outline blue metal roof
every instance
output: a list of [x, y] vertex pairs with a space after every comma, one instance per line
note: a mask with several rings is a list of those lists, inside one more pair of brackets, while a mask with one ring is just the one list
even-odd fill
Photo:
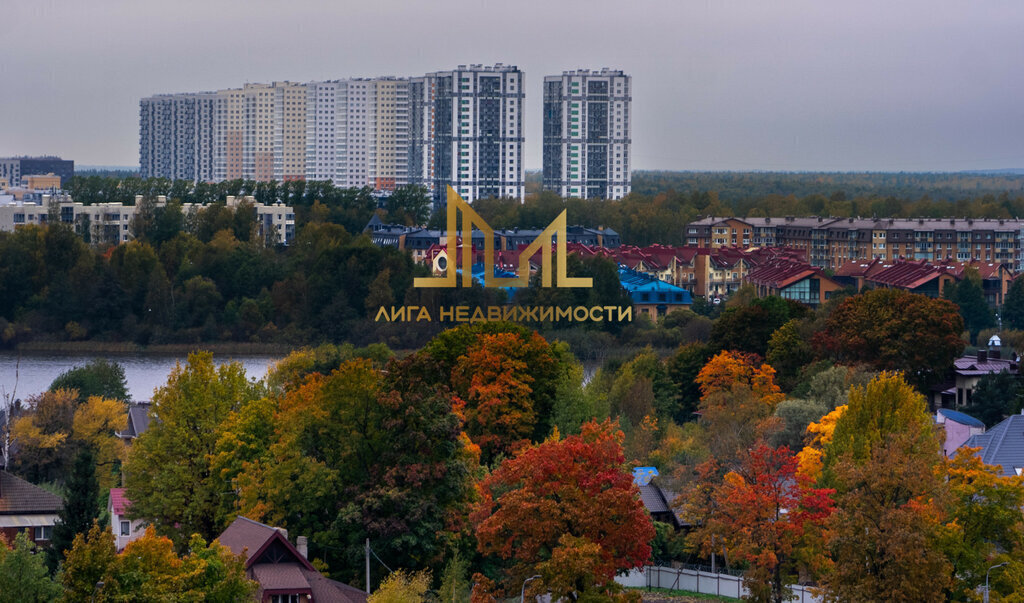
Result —
[[659, 475], [658, 470], [654, 467], [635, 467], [633, 470], [633, 483], [638, 486], [643, 486], [648, 484], [654, 477]]
[[967, 426], [984, 428], [985, 426], [983, 422], [971, 416], [961, 412], [949, 409], [939, 409], [938, 412], [948, 419]]
[[650, 304], [654, 303], [692, 305], [692, 296], [688, 290], [650, 276], [621, 266], [619, 272], [620, 283], [630, 296], [635, 304]]

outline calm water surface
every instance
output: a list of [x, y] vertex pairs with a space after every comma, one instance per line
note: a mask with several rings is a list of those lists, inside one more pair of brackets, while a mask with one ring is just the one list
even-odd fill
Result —
[[[0, 353], [0, 388], [9, 394], [17, 385], [16, 396], [22, 399], [45, 391], [56, 377], [73, 367], [85, 365], [98, 356], [124, 366], [129, 392], [133, 400], [150, 400], [155, 388], [164, 385], [171, 370], [178, 362], [185, 363], [187, 355], [107, 354], [97, 356], [42, 354], [24, 354]], [[281, 356], [243, 356], [215, 355], [214, 360], [219, 364], [235, 360], [242, 364], [249, 378], [261, 379], [266, 376], [268, 366], [281, 358]]]

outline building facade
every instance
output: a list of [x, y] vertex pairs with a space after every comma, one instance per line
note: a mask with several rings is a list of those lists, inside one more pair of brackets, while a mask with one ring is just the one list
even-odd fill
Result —
[[[417, 83], [410, 109], [417, 117], [412, 153], [415, 157], [408, 162], [415, 170], [415, 184], [424, 184], [426, 175], [433, 171], [432, 192], [436, 209], [446, 204], [446, 187], [451, 186], [468, 204], [480, 198], [507, 197], [523, 200], [525, 195], [523, 156], [523, 142], [524, 74], [517, 67], [498, 63], [493, 66], [461, 65], [456, 70], [431, 73]], [[424, 166], [432, 153], [432, 169]], [[425, 122], [432, 112], [432, 123]]]
[[686, 245], [706, 248], [777, 246], [805, 251], [812, 265], [836, 270], [848, 262], [875, 259], [892, 261], [899, 259], [938, 261], [976, 261], [1008, 264], [1018, 271], [1024, 269], [1021, 243], [1024, 219], [897, 219], [763, 217], [759, 218], [705, 217], [686, 226]]
[[631, 191], [630, 153], [631, 141], [631, 77], [620, 71], [604, 69], [598, 71], [585, 70], [567, 71], [559, 76], [544, 77], [543, 120], [543, 187], [564, 197], [619, 199]]
[[208, 181], [214, 178], [215, 125], [218, 94], [210, 92], [159, 95], [142, 99], [140, 103], [140, 170], [142, 177], [161, 177], [175, 180]]
[[518, 67], [499, 64], [491, 66], [471, 65], [414, 78], [380, 77], [297, 83], [246, 84], [241, 88], [204, 93], [153, 96], [140, 101], [140, 160], [143, 176], [200, 181], [219, 181], [243, 178], [260, 181], [327, 180], [340, 187], [370, 187], [384, 195], [408, 183], [426, 186], [439, 206], [444, 204], [446, 187], [453, 186], [466, 201], [492, 197], [524, 198], [523, 133], [524, 77]]
[[66, 160], [53, 156], [45, 156], [41, 157], [18, 157], [0, 158], [0, 180], [6, 180], [9, 186], [18, 186], [26, 176], [53, 174], [60, 177], [61, 188], [66, 188], [69, 184], [74, 175], [74, 161]]
[[[132, 222], [140, 207], [141, 197], [137, 196], [135, 205], [125, 205], [118, 203], [85, 204], [73, 201], [70, 196], [43, 194], [38, 201], [16, 201], [0, 203], [0, 231], [12, 232], [18, 228], [27, 225], [42, 225], [59, 222], [72, 226], [87, 242], [95, 244], [119, 244], [133, 239]], [[226, 206], [237, 209], [243, 201], [254, 208], [258, 236], [269, 244], [290, 244], [295, 234], [295, 218], [293, 208], [282, 203], [265, 204], [257, 203], [253, 197], [237, 198], [229, 195], [226, 199]], [[182, 211], [187, 215], [203, 209], [203, 204], [182, 204]], [[166, 198], [160, 196], [156, 201], [157, 208], [166, 205]]]

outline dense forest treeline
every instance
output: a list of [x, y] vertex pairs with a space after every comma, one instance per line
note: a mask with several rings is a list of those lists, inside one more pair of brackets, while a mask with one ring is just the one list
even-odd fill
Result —
[[731, 203], [773, 195], [803, 197], [818, 195], [829, 197], [840, 195], [850, 198], [877, 196], [916, 199], [926, 196], [937, 201], [955, 201], [1006, 192], [1018, 196], [1024, 193], [1024, 172], [1010, 170], [994, 172], [921, 173], [851, 172], [701, 172], [679, 171], [637, 171], [633, 173], [632, 189], [636, 194], [653, 195], [670, 190], [688, 193], [699, 191], [716, 191], [721, 199]]
[[[0, 344], [11, 346], [30, 339], [132, 341], [142, 344], [235, 341], [295, 343], [347, 340], [359, 343], [384, 342], [395, 347], [415, 347], [440, 330], [440, 325], [374, 323], [372, 314], [380, 305], [501, 304], [505, 299], [496, 291], [479, 289], [455, 291], [412, 289], [413, 276], [427, 274], [405, 252], [376, 246], [360, 232], [376, 211], [386, 222], [439, 225], [442, 215], [430, 216], [430, 202], [424, 188], [404, 186], [389, 198], [377, 199], [370, 189], [343, 189], [324, 182], [258, 182], [238, 180], [213, 184], [138, 178], [121, 178], [75, 177], [69, 191], [83, 203], [119, 201], [133, 204], [140, 194], [146, 206], [132, 226], [136, 241], [116, 247], [90, 246], [69, 227], [24, 227], [13, 233], [0, 233]], [[478, 200], [473, 206], [494, 228], [543, 227], [565, 209], [571, 222], [614, 228], [627, 244], [685, 244], [685, 225], [700, 215], [836, 215], [1009, 217], [1024, 214], [1024, 197], [1005, 192], [950, 201], [875, 196], [847, 198], [845, 193], [758, 197], [754, 186], [751, 195], [730, 203], [716, 192], [671, 190], [651, 196], [638, 191], [619, 201], [564, 199], [550, 193], [530, 194], [522, 204], [510, 199]], [[572, 273], [596, 278], [591, 292], [520, 290], [515, 300], [521, 303], [620, 305], [627, 302], [618, 289], [614, 267], [601, 260], [573, 261]], [[224, 197], [251, 195], [261, 202], [284, 201], [295, 208], [297, 231], [291, 246], [272, 246], [256, 234], [252, 207], [226, 208]], [[613, 334], [622, 345], [675, 345], [673, 338], [636, 323], [615, 333], [570, 330], [565, 336], [598, 353]], [[1011, 176], [971, 176], [988, 187], [1011, 184]], [[171, 200], [165, 207], [151, 203], [160, 194]], [[208, 204], [203, 210], [185, 209], [185, 203]], [[671, 185], [679, 174], [667, 174], [665, 185]], [[648, 186], [641, 176], [635, 183], [640, 190]]]

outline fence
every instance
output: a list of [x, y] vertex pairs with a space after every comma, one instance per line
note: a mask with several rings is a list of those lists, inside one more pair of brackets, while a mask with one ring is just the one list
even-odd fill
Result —
[[[713, 573], [695, 569], [687, 569], [658, 566], [648, 566], [642, 569], [634, 569], [628, 574], [616, 578], [617, 583], [627, 587], [660, 588], [675, 590], [682, 590], [739, 599], [748, 592], [742, 583], [742, 577], [719, 573]], [[812, 594], [808, 587], [792, 585], [793, 597], [789, 600], [801, 603], [821, 603], [821, 598]]]

